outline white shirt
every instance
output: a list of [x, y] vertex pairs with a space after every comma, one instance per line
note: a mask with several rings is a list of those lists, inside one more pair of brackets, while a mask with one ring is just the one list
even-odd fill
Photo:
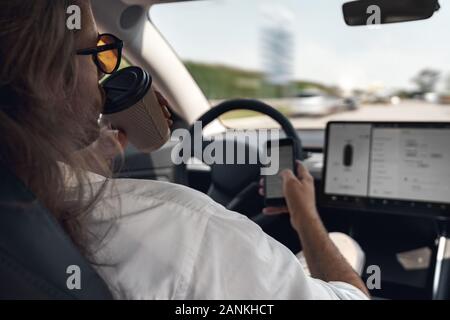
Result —
[[[102, 199], [95, 208], [91, 228], [101, 241], [101, 246], [94, 245], [96, 262], [108, 265], [95, 267], [106, 282], [117, 299], [342, 299], [366, 299], [365, 295], [358, 289], [348, 284], [338, 282], [328, 283], [307, 276], [295, 255], [287, 248], [263, 232], [261, 228], [243, 215], [229, 211], [204, 194], [179, 185], [155, 181], [133, 180], [111, 180]], [[103, 180], [98, 176], [92, 175], [94, 180]]]

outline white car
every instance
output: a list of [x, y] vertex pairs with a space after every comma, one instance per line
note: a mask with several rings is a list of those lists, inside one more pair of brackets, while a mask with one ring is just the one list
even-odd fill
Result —
[[310, 91], [305, 91], [301, 93], [294, 98], [291, 103], [291, 110], [293, 115], [319, 116], [323, 116], [345, 109], [345, 105], [344, 100], [336, 96], [332, 96], [322, 92], [314, 90]]

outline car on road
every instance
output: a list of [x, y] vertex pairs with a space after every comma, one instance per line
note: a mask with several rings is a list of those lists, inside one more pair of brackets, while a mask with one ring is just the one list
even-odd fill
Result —
[[293, 116], [323, 116], [337, 112], [347, 110], [352, 110], [357, 108], [356, 100], [349, 98], [343, 98], [323, 92], [324, 91], [311, 89], [310, 90], [306, 90], [298, 94], [291, 102], [291, 111]]

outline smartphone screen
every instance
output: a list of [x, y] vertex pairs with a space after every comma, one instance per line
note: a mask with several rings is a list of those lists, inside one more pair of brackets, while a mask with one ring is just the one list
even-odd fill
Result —
[[[270, 155], [277, 154], [276, 151], [278, 151], [279, 159], [272, 159], [272, 161], [278, 160], [279, 164], [279, 168], [277, 174], [265, 176], [265, 199], [266, 205], [281, 205], [285, 203], [283, 194], [282, 189], [282, 179], [279, 174], [282, 170], [289, 169], [294, 171], [295, 156], [294, 151], [294, 145], [293, 140], [289, 139], [283, 139], [279, 141], [278, 146], [273, 146], [270, 142], [266, 144], [266, 148], [269, 148], [268, 153]], [[278, 148], [278, 150], [274, 150], [274, 148]]]

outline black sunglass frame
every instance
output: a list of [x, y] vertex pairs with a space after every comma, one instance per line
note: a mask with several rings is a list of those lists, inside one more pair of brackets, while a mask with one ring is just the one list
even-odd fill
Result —
[[[121, 65], [122, 55], [122, 51], [124, 44], [122, 40], [117, 37], [113, 35], [108, 33], [98, 35], [98, 41], [104, 36], [108, 36], [112, 38], [115, 42], [110, 44], [83, 49], [77, 50], [76, 53], [78, 55], [92, 55], [93, 60], [96, 65], [102, 73], [107, 74], [111, 74], [117, 71]], [[110, 73], [104, 70], [98, 58], [98, 54], [102, 52], [108, 51], [110, 50], [117, 50], [117, 63], [114, 69]]]

